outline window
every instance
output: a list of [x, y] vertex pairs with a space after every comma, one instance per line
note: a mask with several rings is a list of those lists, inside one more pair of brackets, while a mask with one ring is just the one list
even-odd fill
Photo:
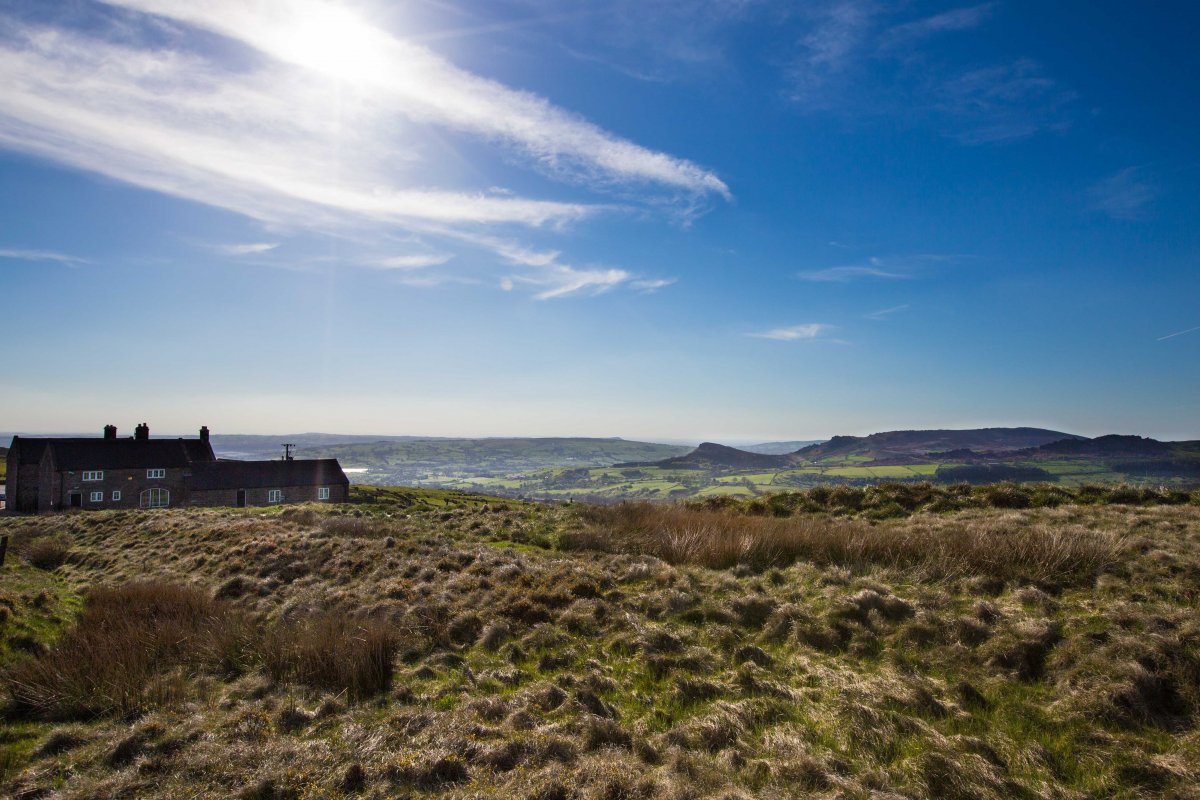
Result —
[[327, 487], [318, 487], [318, 500], [328, 500], [330, 497], [330, 489]]
[[104, 497], [104, 493], [102, 491], [90, 492], [90, 502], [103, 502]]
[[104, 475], [103, 471], [84, 471], [82, 474], [82, 481], [102, 481]]
[[122, 497], [121, 491], [117, 490], [112, 492], [111, 499], [114, 501], [120, 501]]
[[169, 506], [169, 494], [168, 490], [160, 488], [154, 488], [143, 490], [140, 495], [140, 507], [145, 508], [163, 508]]
[[146, 475], [147, 479], [160, 479], [165, 478], [165, 469], [158, 468], [160, 469], [148, 469]]
[[271, 489], [268, 493], [268, 502], [272, 503], [276, 503], [281, 502], [282, 498], [282, 490], [276, 489]]

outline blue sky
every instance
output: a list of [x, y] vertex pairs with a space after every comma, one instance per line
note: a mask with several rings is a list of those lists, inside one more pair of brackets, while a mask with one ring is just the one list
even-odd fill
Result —
[[148, 420], [156, 431], [280, 432], [304, 430], [434, 435], [587, 435], [739, 441], [815, 437], [901, 428], [1036, 425], [1077, 432], [1200, 438], [1200, 91], [1200, 7], [1185, 2], [777, 2], [748, 0], [407, 2], [109, 0], [45, 3], [0, 0], [0, 291], [7, 331], [0, 429], [87, 430]]

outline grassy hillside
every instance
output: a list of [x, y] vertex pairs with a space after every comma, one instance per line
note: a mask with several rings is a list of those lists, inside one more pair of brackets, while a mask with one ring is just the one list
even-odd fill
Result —
[[0, 795], [277, 798], [384, 796], [563, 798], [793, 797], [1112, 798], [1192, 797], [1200, 774], [1200, 622], [1200, 506], [1079, 505], [1013, 510], [981, 507], [884, 519], [802, 512], [787, 518], [750, 505], [549, 507], [443, 492], [377, 489], [355, 492], [357, 504], [340, 507], [97, 513], [0, 520], [18, 554], [0, 582], [0, 633], [4, 638]]

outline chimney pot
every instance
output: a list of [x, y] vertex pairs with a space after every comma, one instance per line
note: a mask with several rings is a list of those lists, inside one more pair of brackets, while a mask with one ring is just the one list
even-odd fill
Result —
[[104, 428], [104, 439], [109, 440], [116, 439], [117, 433], [117, 427], [114, 425], [106, 425]]
[[135, 440], [149, 440], [149, 428], [147, 423], [143, 422], [138, 425], [135, 429]]
[[209, 428], [205, 425], [200, 428], [199, 435], [200, 440], [205, 443], [209, 443]]

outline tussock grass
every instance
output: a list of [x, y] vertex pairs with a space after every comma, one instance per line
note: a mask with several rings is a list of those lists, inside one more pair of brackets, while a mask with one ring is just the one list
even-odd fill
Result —
[[46, 653], [16, 664], [3, 677], [14, 707], [42, 718], [55, 720], [86, 719], [110, 714], [127, 715], [183, 697], [186, 681], [173, 668], [201, 663], [213, 651], [212, 640], [232, 620], [228, 609], [199, 589], [150, 581], [117, 588], [100, 588], [90, 591], [76, 626]]
[[1079, 580], [1093, 575], [1116, 559], [1125, 543], [1120, 536], [1074, 527], [993, 523], [945, 526], [935, 531], [920, 525], [872, 525], [864, 522], [816, 517], [782, 518], [747, 516], [726, 511], [642, 503], [628, 503], [612, 506], [589, 507], [580, 514], [585, 528], [564, 534], [559, 540], [563, 549], [652, 555], [672, 564], [695, 564], [718, 569], [741, 565], [762, 568], [802, 561], [823, 565], [917, 568], [932, 577], [984, 575], [1005, 579], [1024, 579], [1055, 584]]
[[195, 676], [205, 673], [233, 677], [261, 667], [272, 679], [346, 692], [358, 699], [387, 689], [400, 639], [395, 631], [379, 621], [357, 622], [342, 614], [326, 614], [303, 622], [266, 625], [199, 588], [164, 582], [144, 582], [93, 589], [86, 594], [84, 608], [75, 625], [53, 647], [15, 664], [0, 677], [16, 712], [46, 720], [83, 720], [112, 715], [126, 717], [183, 701], [189, 694]]
[[[882, 520], [699, 510], [704, 526], [752, 538], [778, 530], [777, 540], [721, 549], [721, 569], [704, 565], [704, 547], [683, 548], [675, 564], [654, 556], [655, 536], [642, 527], [575, 506], [420, 506], [305, 507], [289, 513], [207, 509], [0, 519], [0, 529], [71, 539], [71, 557], [51, 573], [20, 561], [0, 578], [0, 604], [12, 617], [0, 626], [15, 660], [42, 662], [78, 635], [57, 625], [18, 646], [40, 613], [72, 618], [76, 592], [149, 580], [191, 585], [227, 624], [183, 623], [202, 632], [162, 659], [147, 681], [180, 691], [143, 698], [133, 725], [113, 712], [59, 726], [27, 708], [0, 708], [0, 796], [145, 797], [157, 800], [196, 796], [327, 797], [349, 796], [637, 798], [865, 797], [1101, 797], [1134, 800], [1192, 796], [1200, 776], [1200, 510], [1192, 506], [1096, 504], [918, 513]], [[595, 536], [599, 549], [529, 546], [579, 535]], [[1116, 548], [1102, 566], [1079, 543]], [[382, 677], [390, 639], [397, 640], [396, 673]]]
[[268, 630], [256, 647], [266, 673], [277, 681], [293, 681], [317, 688], [347, 691], [353, 698], [361, 698], [384, 691], [390, 684], [395, 656], [402, 640], [392, 628], [378, 621], [351, 622], [343, 615], [329, 614], [299, 623], [279, 624]]
[[11, 554], [21, 558], [34, 567], [51, 572], [66, 563], [71, 550], [69, 537], [53, 533], [42, 533], [36, 530], [29, 532], [21, 532], [14, 536], [11, 545]]

